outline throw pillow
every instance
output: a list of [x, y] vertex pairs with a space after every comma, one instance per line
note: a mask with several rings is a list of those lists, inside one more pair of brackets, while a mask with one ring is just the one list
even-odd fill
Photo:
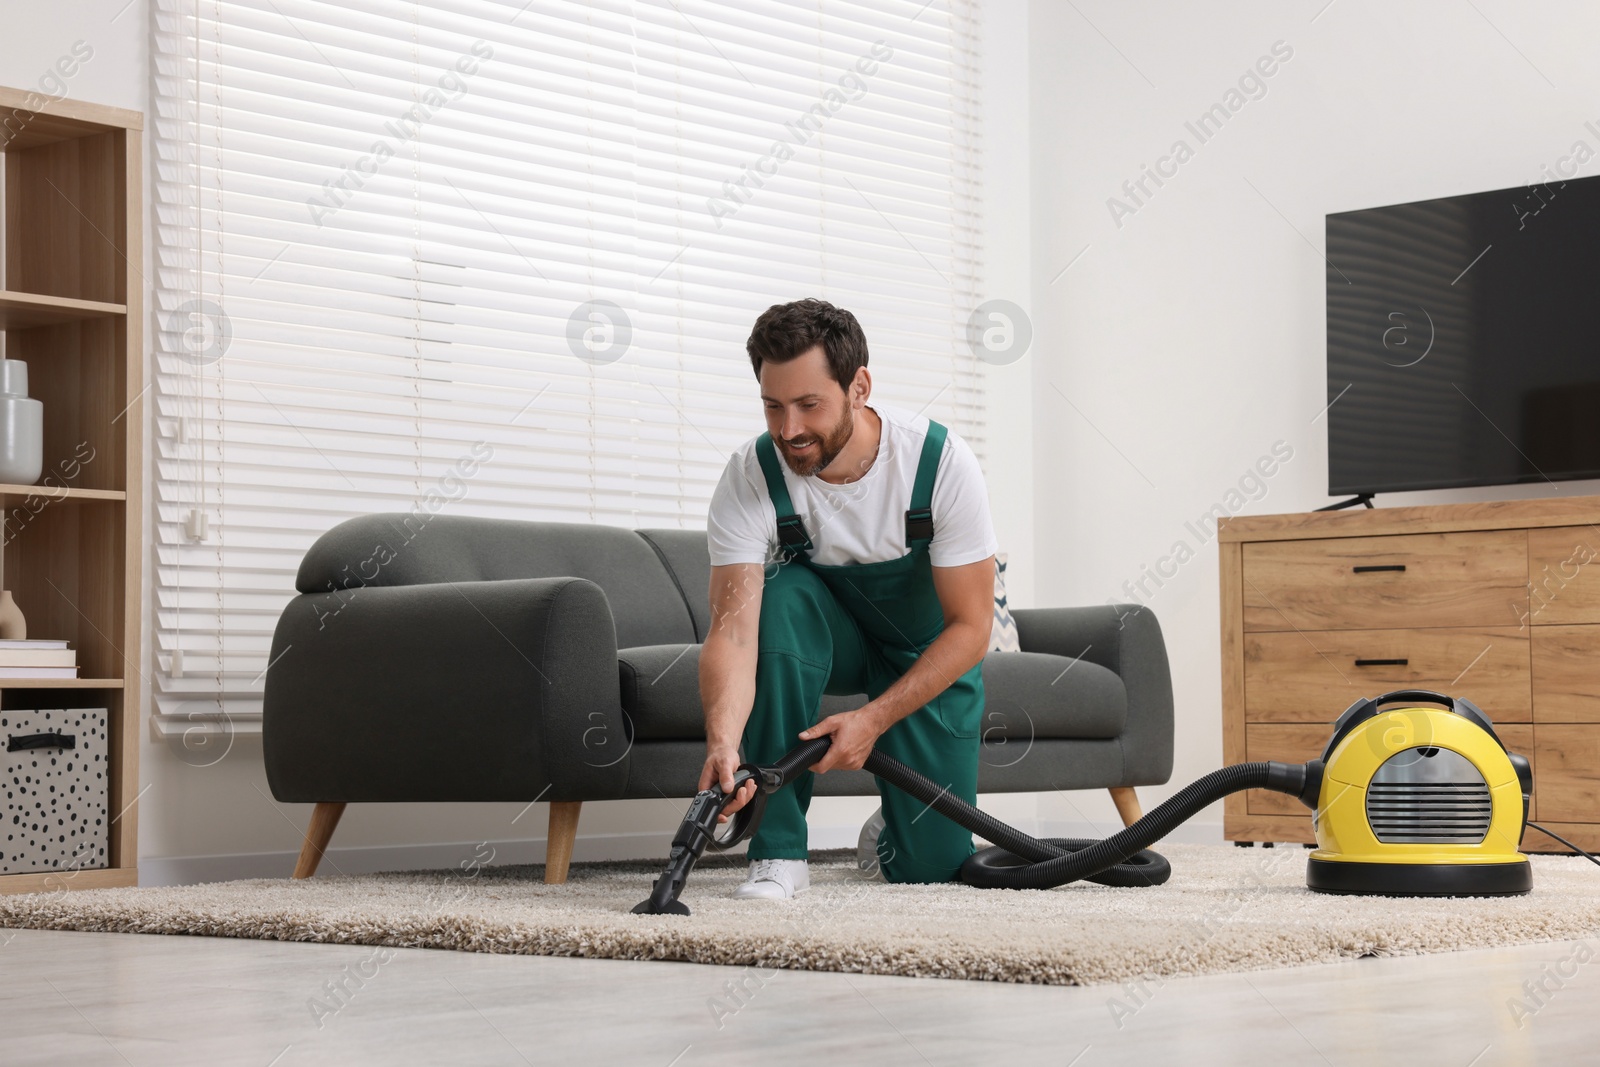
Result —
[[995, 559], [994, 606], [994, 619], [990, 647], [990, 651], [1021, 651], [1018, 633], [1015, 622], [1009, 610], [1005, 585], [1005, 576], [1007, 557], [1006, 553], [997, 553]]

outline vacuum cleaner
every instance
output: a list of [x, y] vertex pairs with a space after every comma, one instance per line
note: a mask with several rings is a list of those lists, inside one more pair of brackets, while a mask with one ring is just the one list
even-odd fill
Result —
[[[966, 859], [956, 880], [981, 888], [1046, 889], [1085, 879], [1117, 886], [1160, 886], [1170, 875], [1170, 864], [1147, 848], [1211, 803], [1240, 790], [1263, 788], [1294, 796], [1312, 810], [1317, 846], [1306, 866], [1308, 889], [1326, 893], [1404, 896], [1524, 895], [1532, 888], [1531, 866], [1519, 850], [1523, 833], [1527, 823], [1533, 775], [1527, 758], [1507, 751], [1486, 714], [1470, 701], [1425, 690], [1401, 690], [1354, 702], [1334, 722], [1332, 735], [1321, 756], [1299, 765], [1272, 761], [1240, 763], [1203, 776], [1120, 832], [1106, 839], [1033, 838], [967, 804], [913, 769], [874, 749], [863, 768], [991, 843]], [[649, 897], [631, 910], [643, 914], [690, 914], [679, 898], [696, 862], [707, 848], [722, 852], [755, 834], [769, 794], [788, 785], [824, 755], [832, 741], [825, 736], [800, 744], [770, 766], [742, 763], [727, 794], [718, 783], [696, 794], [673, 839], [669, 858]], [[719, 825], [718, 817], [746, 780], [758, 785], [751, 801]]]

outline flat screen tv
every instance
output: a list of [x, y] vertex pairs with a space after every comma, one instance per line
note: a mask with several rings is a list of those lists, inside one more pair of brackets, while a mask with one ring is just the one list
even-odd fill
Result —
[[1326, 218], [1329, 493], [1339, 495], [1600, 477], [1600, 176], [1330, 214]]

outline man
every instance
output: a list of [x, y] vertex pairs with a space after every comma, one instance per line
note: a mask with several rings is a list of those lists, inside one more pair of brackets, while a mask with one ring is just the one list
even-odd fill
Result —
[[[808, 299], [771, 307], [758, 318], [746, 346], [766, 410], [768, 431], [734, 451], [714, 492], [708, 513], [711, 625], [699, 660], [708, 749], [698, 788], [718, 782], [728, 791], [740, 762], [770, 763], [803, 740], [829, 734], [832, 746], [811, 772], [771, 797], [749, 848], [749, 876], [733, 895], [785, 899], [808, 887], [806, 814], [816, 773], [861, 768], [874, 746], [916, 769], [968, 802], [975, 803], [983, 690], [981, 667], [992, 633], [995, 540], [983, 476], [969, 445], [939, 423], [891, 405], [870, 404], [867, 343], [855, 316], [822, 300]], [[876, 817], [862, 837], [889, 882], [950, 882], [974, 850], [971, 833], [880, 779], [881, 831]], [[866, 706], [816, 721], [823, 694], [867, 694]], [[727, 810], [738, 811], [755, 792], [747, 782]]]

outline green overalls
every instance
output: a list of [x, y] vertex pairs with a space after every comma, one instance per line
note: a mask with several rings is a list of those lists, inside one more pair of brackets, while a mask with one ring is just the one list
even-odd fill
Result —
[[[944, 629], [944, 614], [933, 583], [928, 547], [933, 535], [930, 499], [947, 428], [930, 420], [906, 517], [907, 555], [890, 560], [850, 565], [816, 565], [806, 553], [813, 545], [790, 500], [770, 433], [763, 433], [755, 445], [775, 510], [784, 559], [765, 579], [760, 613], [755, 701], [743, 734], [744, 760], [769, 764], [799, 743], [798, 734], [818, 721], [822, 694], [879, 696], [901, 677]], [[874, 747], [919, 771], [968, 803], [975, 804], [984, 691], [981, 660], [924, 706], [892, 725]], [[971, 833], [904, 792], [877, 779], [885, 823], [878, 845], [881, 868], [888, 882], [949, 882], [974, 850]], [[809, 772], [771, 796], [748, 851], [749, 858], [807, 858], [806, 817], [815, 777]]]

